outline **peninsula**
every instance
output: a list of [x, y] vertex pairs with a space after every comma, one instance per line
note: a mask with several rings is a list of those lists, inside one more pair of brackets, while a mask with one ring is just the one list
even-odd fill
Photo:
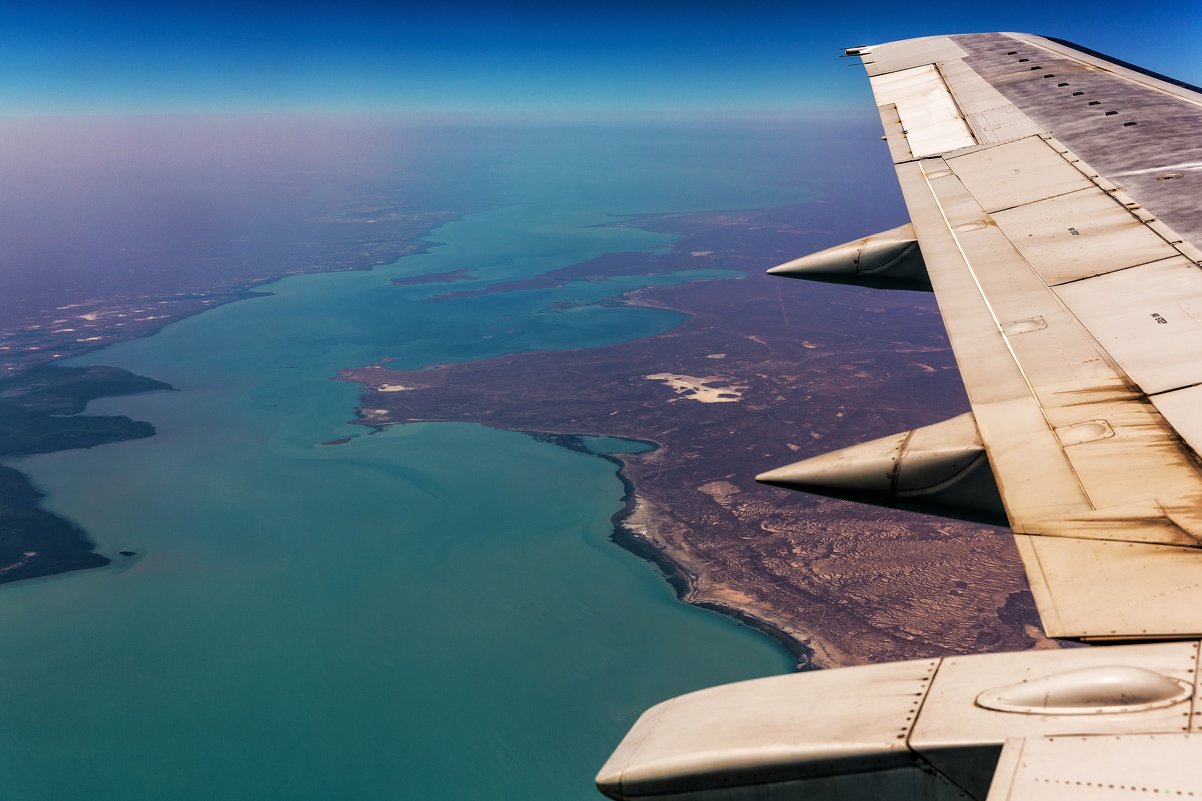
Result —
[[[152, 424], [123, 416], [82, 414], [89, 401], [99, 398], [173, 389], [167, 384], [112, 367], [68, 368], [44, 364], [0, 381], [0, 457], [48, 453], [152, 436], [156, 432]], [[0, 465], [0, 583], [109, 564], [109, 558], [95, 552], [85, 532], [73, 523], [40, 507], [41, 494], [22, 473], [11, 467]]]
[[823, 451], [953, 416], [967, 405], [932, 297], [913, 292], [884, 293], [766, 278], [763, 269], [839, 239], [839, 220], [821, 220], [821, 205], [805, 207], [813, 231], [795, 226], [799, 209], [646, 217], [616, 222], [682, 235], [669, 253], [614, 254], [522, 281], [495, 284], [473, 293], [510, 292], [616, 275], [643, 275], [691, 269], [738, 269], [746, 277], [643, 289], [609, 301], [679, 310], [690, 320], [658, 337], [596, 349], [526, 353], [413, 371], [394, 371], [385, 363], [344, 370], [341, 378], [366, 385], [358, 421], [373, 428], [420, 421], [473, 421], [571, 444], [572, 435], [617, 436], [656, 443], [651, 452], [615, 454], [630, 489], [626, 507], [615, 516], [615, 541], [658, 563], [684, 600], [721, 610], [775, 636], [805, 664], [828, 666], [972, 651], [1021, 649], [1042, 645], [1032, 601], [1008, 530], [850, 504], [761, 486], [752, 479], [758, 472]]

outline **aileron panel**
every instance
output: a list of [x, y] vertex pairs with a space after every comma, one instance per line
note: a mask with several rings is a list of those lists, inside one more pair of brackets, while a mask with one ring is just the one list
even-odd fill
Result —
[[967, 54], [948, 36], [932, 36], [875, 45], [870, 47], [862, 60], [869, 76], [876, 76], [914, 67], [931, 64], [941, 61], [965, 58]]

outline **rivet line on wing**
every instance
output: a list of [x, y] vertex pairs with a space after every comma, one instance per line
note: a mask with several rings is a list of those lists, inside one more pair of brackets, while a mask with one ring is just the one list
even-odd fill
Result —
[[[998, 316], [989, 299], [971, 262], [949, 220], [938, 195], [931, 183], [924, 164], [919, 163], [919, 169], [948, 232], [956, 246], [959, 253], [998, 332], [1031, 396], [1034, 400], [1049, 432], [1055, 431], [1055, 427], [1049, 419], [1036, 391], [1015, 352], [1009, 339], [1006, 335]], [[1068, 467], [1083, 495], [1094, 509], [1098, 507], [1069, 461]], [[946, 167], [946, 162], [940, 159], [941, 163]]]

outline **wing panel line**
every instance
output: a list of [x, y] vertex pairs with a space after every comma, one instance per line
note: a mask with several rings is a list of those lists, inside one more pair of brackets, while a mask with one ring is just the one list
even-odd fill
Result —
[[[1038, 394], [1014, 350], [1013, 346], [1003, 328], [995, 309], [986, 294], [979, 278], [961, 242], [948, 218], [936, 191], [931, 185], [925, 166], [920, 160], [917, 165], [927, 188], [951, 239], [955, 246], [976, 288], [981, 302], [989, 313], [997, 332], [1009, 355], [1031, 398], [1038, 398]], [[1098, 508], [1070, 462], [1065, 458], [1066, 465], [1082, 495], [1093, 509]], [[1049, 419], [1043, 405], [1037, 402], [1036, 406], [1049, 432], [1054, 432], [1055, 427]], [[938, 162], [946, 169], [951, 169], [944, 159], [938, 158]], [[984, 439], [985, 445], [988, 454], [990, 447], [989, 439]], [[1001, 487], [1003, 478], [995, 475]]]

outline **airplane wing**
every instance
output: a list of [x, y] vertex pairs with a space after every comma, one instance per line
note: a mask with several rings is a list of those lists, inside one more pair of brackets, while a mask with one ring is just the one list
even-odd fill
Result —
[[1202, 792], [1202, 724], [1193, 713], [1200, 688], [1198, 642], [1175, 642], [960, 656], [814, 671], [747, 681], [698, 691], [658, 704], [643, 715], [601, 769], [596, 783], [608, 797], [628, 801], [845, 801], [849, 799], [928, 799], [932, 801], [1085, 801], [1136, 798], [1197, 798]]
[[770, 471], [760, 480], [804, 490], [986, 520], [1004, 504], [1046, 631], [1051, 636], [1098, 640], [1138, 640], [1202, 636], [1202, 475], [1197, 454], [1202, 443], [1202, 91], [1060, 41], [1015, 32], [915, 39], [846, 51], [864, 61], [912, 224], [774, 268], [783, 275], [897, 288], [933, 289], [970, 399], [972, 415]]
[[1202, 121], [1202, 91], [1058, 41], [1018, 33], [930, 37], [852, 50], [868, 71], [912, 223], [784, 264], [770, 273], [887, 289], [934, 290], [973, 410], [947, 421], [815, 457], [759, 476], [767, 483], [895, 507], [1011, 524], [1047, 631], [1054, 636], [1106, 641], [1168, 639], [1180, 641], [950, 657], [801, 673], [712, 688], [663, 702], [642, 715], [596, 778], [602, 793], [628, 800], [914, 798], [1001, 801], [1202, 795], [1202, 482], [1197, 454], [1202, 445]]

